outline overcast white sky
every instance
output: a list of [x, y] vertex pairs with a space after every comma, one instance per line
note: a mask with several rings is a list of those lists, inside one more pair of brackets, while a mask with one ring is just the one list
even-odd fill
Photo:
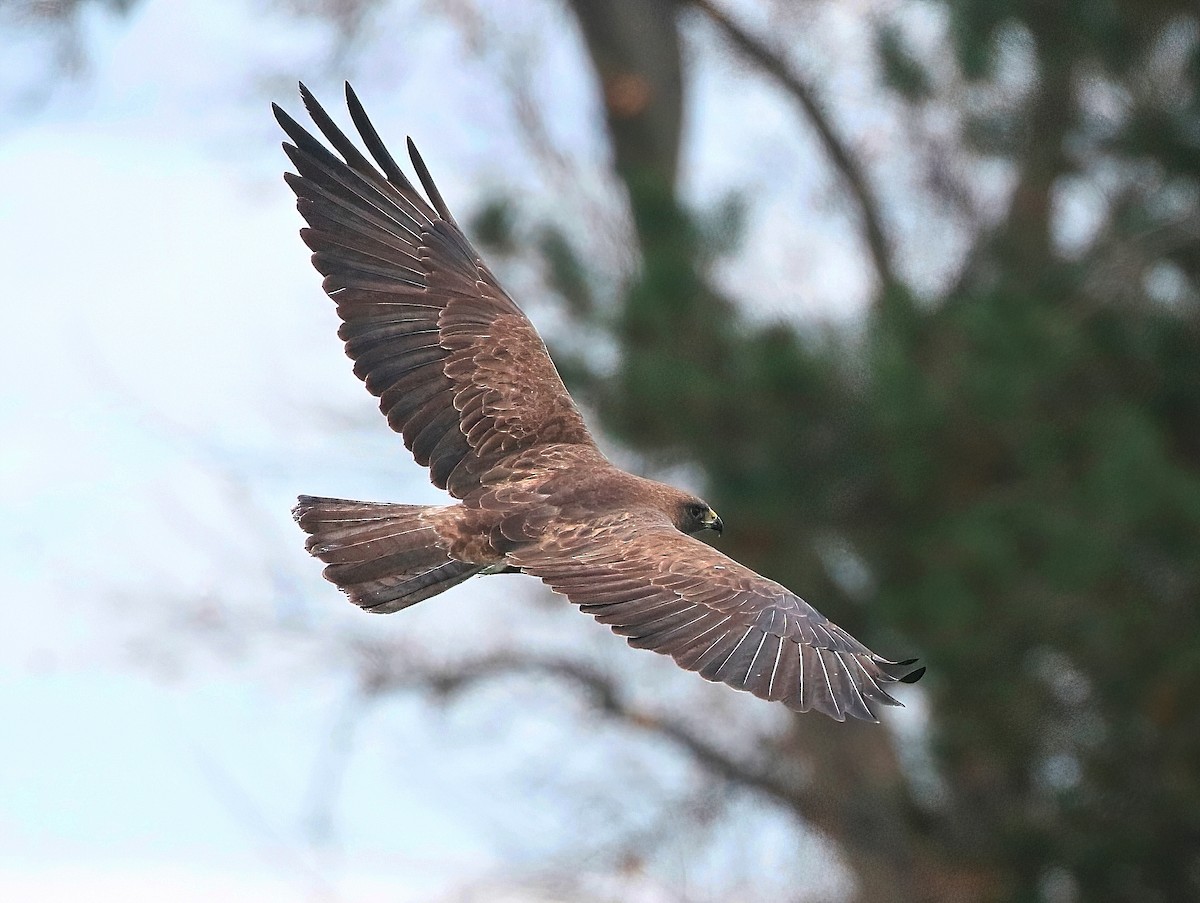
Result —
[[[415, 135], [452, 207], [465, 212], [492, 189], [539, 188], [507, 108], [489, 47], [470, 55], [456, 30], [416, 1], [394, 3], [348, 72], [328, 64], [333, 38], [321, 25], [265, 13], [251, 0], [145, 0], [127, 20], [94, 15], [83, 24], [90, 66], [30, 111], [11, 103], [44, 85], [44, 45], [16, 45], [0, 68], [10, 115], [0, 125], [0, 600], [0, 900], [420, 900], [496, 869], [519, 843], [498, 842], [491, 810], [506, 805], [460, 725], [413, 700], [391, 703], [388, 717], [366, 720], [335, 814], [336, 844], [320, 851], [308, 847], [304, 825], [325, 741], [350, 688], [337, 668], [297, 676], [312, 651], [312, 638], [228, 660], [200, 659], [171, 648], [171, 599], [230, 598], [270, 623], [290, 597], [256, 556], [263, 546], [289, 549], [288, 571], [309, 575], [300, 595], [328, 604], [316, 622], [342, 626], [357, 616], [317, 575], [287, 514], [297, 492], [434, 501], [438, 496], [387, 429], [341, 442], [320, 411], [351, 411], [365, 422], [375, 405], [352, 376], [335, 337], [336, 321], [306, 260], [268, 98], [296, 112], [295, 80], [303, 77], [331, 109], [340, 106], [340, 77], [352, 76], [384, 136]], [[692, 147], [717, 147], [710, 157], [689, 156], [689, 184], [698, 199], [736, 173], [751, 192], [780, 180], [773, 161], [786, 155], [772, 135], [797, 133], [770, 94], [722, 72], [700, 71]], [[742, 264], [765, 272], [767, 309], [852, 317], [867, 285], [836, 234], [808, 234], [792, 244], [762, 241]], [[512, 2], [493, 7], [513, 31], [541, 41], [538, 88], [557, 139], [583, 160], [600, 153], [590, 83], [554, 5]], [[789, 826], [759, 819], [754, 855], [791, 861], [806, 855]], [[479, 617], [513, 587], [481, 590], [473, 583], [446, 608], [452, 618]], [[703, 110], [732, 103], [743, 118], [740, 140], [711, 143], [703, 135], [728, 126]], [[525, 751], [557, 729], [535, 719], [517, 732]], [[780, 199], [758, 222], [764, 234], [776, 234], [789, 203]], [[798, 198], [825, 190], [819, 177], [793, 173]], [[213, 462], [223, 462], [244, 481], [232, 484]], [[394, 470], [378, 472], [387, 449], [394, 450]], [[404, 630], [381, 620], [370, 629]]]

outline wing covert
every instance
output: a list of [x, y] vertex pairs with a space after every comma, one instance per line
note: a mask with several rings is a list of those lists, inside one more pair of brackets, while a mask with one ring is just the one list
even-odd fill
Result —
[[892, 662], [880, 657], [784, 586], [761, 576], [699, 540], [679, 532], [658, 512], [621, 513], [594, 523], [564, 526], [535, 545], [511, 551], [508, 558], [626, 638], [630, 645], [669, 655], [682, 667], [768, 700], [779, 700], [797, 712], [818, 710], [841, 722], [848, 716], [877, 722], [879, 705], [900, 705], [885, 689], [887, 683], [916, 681], [925, 669], [912, 670], [912, 661]]

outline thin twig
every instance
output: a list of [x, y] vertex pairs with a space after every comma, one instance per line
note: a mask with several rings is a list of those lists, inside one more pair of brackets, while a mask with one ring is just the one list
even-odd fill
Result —
[[797, 102], [817, 134], [826, 153], [853, 196], [859, 209], [865, 239], [880, 282], [885, 289], [897, 281], [894, 273], [889, 242], [884, 232], [877, 199], [869, 187], [865, 173], [846, 143], [837, 133], [811, 88], [789, 66], [785, 60], [756, 37], [750, 34], [709, 0], [688, 0], [692, 6], [701, 11], [735, 47], [753, 61]]
[[[438, 694], [453, 695], [476, 683], [507, 674], [542, 673], [563, 679], [583, 689], [597, 709], [614, 719], [669, 740], [684, 750], [704, 768], [738, 786], [759, 791], [790, 806], [802, 817], [815, 819], [819, 814], [802, 787], [771, 771], [756, 768], [711, 744], [681, 724], [640, 709], [626, 701], [618, 683], [598, 670], [574, 660], [498, 653], [477, 660], [468, 666], [457, 664], [443, 668], [414, 669], [410, 663], [387, 676], [394, 689], [410, 686], [430, 687]], [[386, 692], [377, 682], [376, 690]]]

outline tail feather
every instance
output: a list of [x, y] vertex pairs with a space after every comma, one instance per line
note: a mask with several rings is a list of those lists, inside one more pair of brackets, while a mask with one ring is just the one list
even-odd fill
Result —
[[323, 576], [338, 585], [354, 603], [369, 611], [384, 613], [400, 610], [439, 593], [479, 573], [487, 566], [452, 560], [440, 535], [426, 516], [438, 507], [369, 502], [301, 496], [292, 512], [296, 522], [310, 535], [305, 548], [327, 564]]

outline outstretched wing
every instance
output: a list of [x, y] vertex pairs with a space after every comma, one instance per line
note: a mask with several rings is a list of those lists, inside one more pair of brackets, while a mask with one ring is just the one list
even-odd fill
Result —
[[647, 511], [615, 515], [594, 524], [566, 525], [546, 535], [538, 545], [509, 552], [510, 560], [625, 637], [632, 646], [670, 655], [681, 667], [802, 712], [816, 709], [842, 722], [848, 716], [876, 722], [880, 705], [899, 705], [885, 688], [889, 682], [914, 682], [926, 669], [912, 670], [913, 661], [893, 662], [882, 659], [799, 597], [698, 540], [677, 531], [662, 514]]
[[275, 116], [294, 144], [283, 144], [298, 173], [284, 175], [297, 196], [297, 207], [310, 226], [300, 232], [343, 322], [339, 332], [357, 375], [380, 400], [381, 409], [419, 463], [430, 468], [432, 482], [461, 498], [475, 487], [491, 461], [512, 452], [544, 443], [594, 444], [534, 327], [498, 284], [456, 224], [410, 140], [408, 151], [429, 201], [412, 186], [381, 141], [348, 83], [345, 89], [351, 116], [374, 164], [339, 129], [302, 84], [301, 97], [314, 122], [340, 158], [274, 104]]

